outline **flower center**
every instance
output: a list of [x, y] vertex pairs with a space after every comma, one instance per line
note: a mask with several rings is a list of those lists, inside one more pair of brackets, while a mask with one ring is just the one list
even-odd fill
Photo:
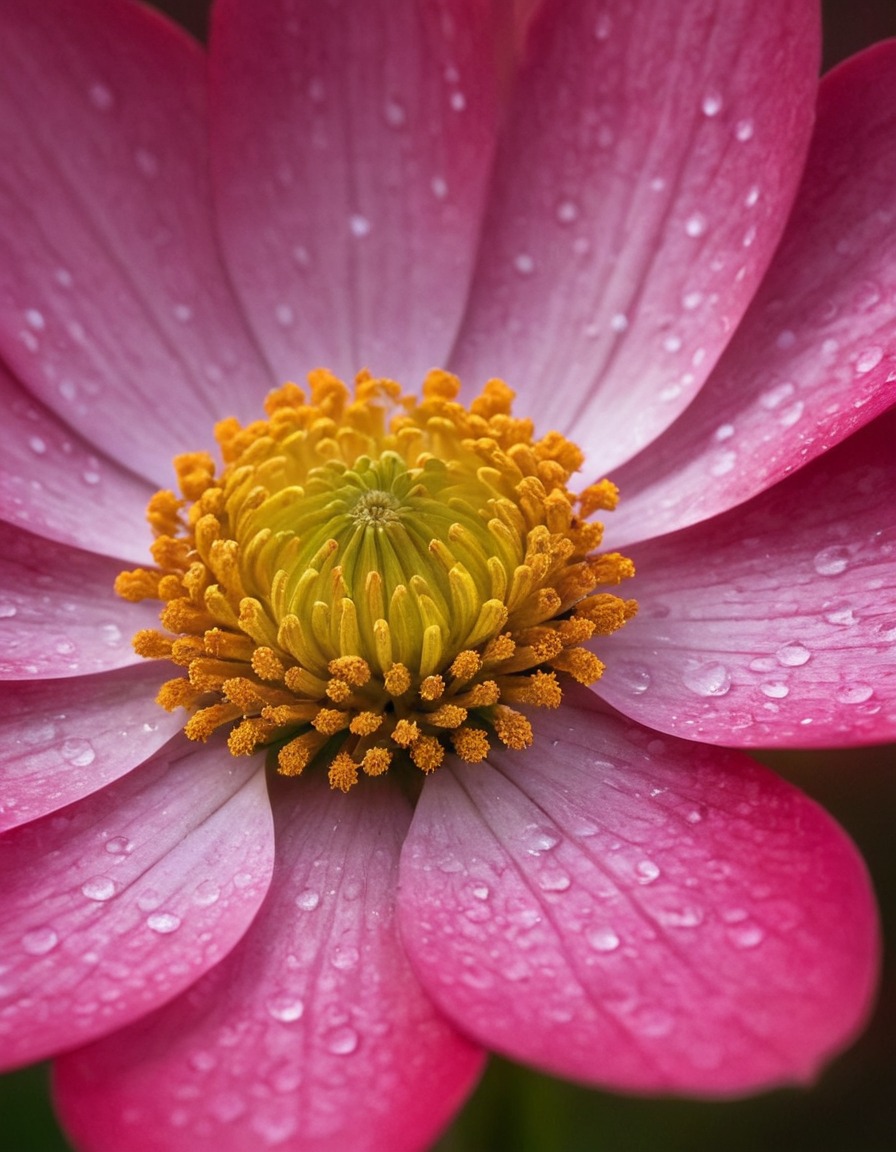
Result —
[[599, 678], [604, 666], [584, 644], [621, 626], [637, 606], [599, 588], [633, 575], [632, 562], [617, 554], [597, 554], [603, 527], [587, 517], [616, 505], [616, 488], [605, 479], [573, 495], [566, 486], [583, 461], [580, 450], [556, 432], [535, 440], [532, 422], [511, 416], [512, 390], [492, 379], [467, 408], [456, 400], [460, 382], [441, 370], [428, 374], [418, 400], [391, 381], [360, 374], [353, 391], [322, 369], [309, 375], [310, 395], [288, 383], [265, 402], [268, 418], [243, 427], [230, 418], [215, 428], [224, 464], [218, 475], [213, 457], [200, 451], [175, 458], [181, 496], [162, 490], [149, 501], [155, 567], [121, 573], [115, 589], [125, 600], [160, 599], [162, 629], [138, 632], [134, 642], [139, 655], [173, 661], [185, 674], [164, 683], [157, 699], [164, 708], [187, 708], [186, 736], [200, 741], [225, 728], [233, 755], [270, 748], [283, 775], [298, 776], [313, 760], [327, 763], [331, 785], [346, 792], [363, 772], [374, 777], [403, 762], [430, 773], [450, 750], [467, 762], [483, 761], [493, 743], [520, 750], [532, 743], [531, 725], [519, 706], [557, 707], [564, 675], [589, 685]]

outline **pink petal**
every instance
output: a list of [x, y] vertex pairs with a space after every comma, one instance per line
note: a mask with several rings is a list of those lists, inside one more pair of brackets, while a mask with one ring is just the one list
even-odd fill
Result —
[[896, 445], [896, 409], [802, 471], [730, 513], [630, 550], [639, 574], [630, 592], [639, 600], [639, 615], [599, 648], [608, 668], [597, 686], [600, 695], [625, 714], [661, 730], [716, 743], [741, 745], [844, 746], [896, 739]]
[[820, 90], [817, 128], [795, 210], [761, 291], [720, 364], [687, 414], [657, 443], [615, 476], [624, 497], [611, 530], [614, 544], [639, 539], [706, 518], [761, 491], [856, 430], [896, 401], [896, 215], [892, 193], [896, 182], [896, 41], [874, 47], [826, 76]]
[[152, 491], [129, 473], [91, 452], [91, 448], [43, 406], [33, 400], [0, 366], [0, 411], [4, 412], [3, 451], [0, 460], [0, 517], [51, 539], [102, 553], [147, 563], [150, 537], [143, 513]]
[[273, 856], [272, 824], [258, 759], [233, 759], [221, 745], [189, 751], [179, 742], [105, 789], [60, 812], [3, 834], [1, 860], [4, 915], [0, 928], [5, 965], [0, 1029], [4, 1067], [29, 1062], [112, 1031], [171, 999], [220, 961], [246, 931], [269, 886]]
[[93, 673], [120, 667], [139, 661], [129, 640], [137, 630], [158, 625], [158, 605], [124, 603], [113, 592], [113, 582], [123, 565], [108, 558], [67, 547], [26, 533], [0, 520], [0, 679], [58, 678]]
[[[818, 9], [807, 0], [771, 4], [753, 0], [608, 5], [602, 0], [545, 3], [530, 32], [530, 61], [519, 80], [501, 149], [468, 313], [453, 364], [471, 384], [497, 373], [521, 393], [520, 408], [537, 417], [542, 428], [572, 429], [597, 470], [609, 469], [650, 442], [689, 404], [723, 349], [761, 279], [780, 235], [799, 179], [811, 125], [818, 59]], [[748, 219], [756, 229], [755, 244], [741, 246]], [[762, 196], [747, 209], [757, 188]]]
[[231, 411], [253, 416], [271, 380], [246, 332], [218, 257], [212, 230], [205, 141], [204, 58], [195, 42], [141, 5], [91, 0], [44, 0], [37, 4], [4, 4], [0, 25], [5, 52], [0, 101], [0, 150], [6, 159], [0, 175], [0, 353], [30, 389], [100, 450], [155, 480], [169, 482], [168, 462], [175, 451], [208, 446], [212, 420]]
[[215, 181], [222, 238], [234, 279], [259, 338], [282, 377], [297, 378], [320, 363], [350, 378], [363, 366], [414, 385], [431, 366], [444, 363], [460, 318], [471, 272], [491, 156], [496, 107], [492, 5], [476, 0], [439, 0], [423, 5], [410, 0], [372, 0], [350, 5], [321, 4], [316, 0], [221, 0], [214, 8], [211, 44], [212, 140]]
[[561, 1075], [630, 1091], [726, 1095], [813, 1077], [821, 1061], [853, 1036], [868, 1008], [876, 971], [876, 917], [868, 877], [854, 847], [828, 816], [797, 790], [738, 753], [667, 739], [591, 710], [586, 703], [539, 720], [531, 753], [498, 752], [484, 767], [454, 763], [427, 781], [402, 858], [400, 915], [403, 938], [420, 977], [446, 1014], [482, 1043]]
[[250, 932], [232, 955], [178, 1001], [133, 1027], [63, 1059], [57, 1067], [56, 1094], [62, 1118], [73, 1139], [94, 1152], [176, 1152], [181, 1149], [229, 1152], [272, 1146], [316, 1152], [406, 1152], [427, 1147], [472, 1086], [481, 1065], [481, 1053], [437, 1014], [415, 979], [394, 930], [394, 899], [399, 850], [409, 822], [408, 804], [389, 781], [361, 787], [347, 798], [330, 791], [324, 778], [309, 778], [277, 789], [277, 867], [269, 898]]
[[164, 675], [157, 667], [143, 664], [104, 675], [25, 683], [6, 683], [0, 696], [0, 831], [13, 827], [54, 811], [106, 786], [154, 754], [183, 724], [185, 716], [166, 713], [153, 700]]

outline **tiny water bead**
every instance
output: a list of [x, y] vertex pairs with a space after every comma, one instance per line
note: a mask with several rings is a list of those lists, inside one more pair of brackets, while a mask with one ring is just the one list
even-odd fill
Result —
[[267, 397], [266, 418], [244, 426], [227, 418], [214, 429], [224, 467], [203, 451], [174, 459], [180, 492], [159, 491], [148, 506], [154, 566], [121, 573], [115, 589], [125, 600], [161, 600], [160, 628], [138, 632], [133, 644], [140, 655], [180, 665], [183, 674], [164, 683], [157, 699], [167, 710], [187, 709], [186, 736], [200, 741], [225, 730], [234, 756], [269, 749], [281, 774], [298, 777], [311, 762], [326, 764], [331, 785], [347, 792], [363, 773], [375, 777], [400, 764], [431, 773], [450, 751], [471, 764], [484, 760], [494, 743], [520, 750], [532, 744], [531, 724], [519, 707], [558, 707], [564, 676], [591, 685], [604, 667], [586, 644], [621, 627], [637, 605], [604, 589], [634, 574], [630, 560], [616, 553], [598, 553], [603, 527], [589, 517], [616, 505], [616, 486], [603, 479], [574, 494], [566, 486], [583, 461], [579, 449], [555, 431], [536, 439], [533, 422], [512, 415], [513, 391], [492, 379], [468, 406], [458, 402], [458, 378], [437, 369], [426, 376], [420, 397], [404, 394], [396, 382], [360, 373], [352, 390], [324, 369], [310, 373], [308, 394], [290, 382]]

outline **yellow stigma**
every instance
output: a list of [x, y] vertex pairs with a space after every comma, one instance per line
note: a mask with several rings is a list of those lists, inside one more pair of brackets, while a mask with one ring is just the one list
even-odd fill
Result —
[[556, 431], [536, 440], [532, 422], [511, 416], [512, 391], [501, 381], [490, 380], [467, 408], [456, 400], [460, 382], [442, 370], [427, 375], [420, 398], [404, 395], [396, 382], [359, 374], [353, 392], [325, 370], [309, 375], [310, 395], [291, 382], [268, 396], [267, 419], [244, 426], [229, 418], [215, 428], [224, 468], [200, 451], [174, 460], [181, 496], [161, 491], [149, 503], [155, 567], [121, 573], [115, 589], [125, 600], [160, 599], [162, 629], [138, 633], [134, 648], [144, 657], [171, 660], [185, 671], [160, 689], [159, 701], [166, 709], [187, 708], [186, 735], [201, 741], [223, 728], [235, 756], [272, 748], [282, 774], [295, 777], [314, 761], [324, 763], [332, 786], [347, 792], [362, 774], [377, 777], [400, 763], [432, 773], [449, 753], [474, 764], [484, 759], [494, 743], [521, 750], [532, 742], [531, 724], [517, 707], [557, 707], [564, 675], [589, 684], [601, 675], [602, 663], [583, 643], [621, 627], [637, 605], [602, 589], [634, 574], [631, 561], [617, 554], [597, 554], [603, 527], [586, 517], [616, 504], [616, 488], [605, 479], [573, 495], [566, 485], [583, 460], [580, 451]]

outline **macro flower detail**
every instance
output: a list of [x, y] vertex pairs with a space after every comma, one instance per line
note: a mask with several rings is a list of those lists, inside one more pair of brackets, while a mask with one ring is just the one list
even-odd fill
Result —
[[450, 749], [465, 762], [478, 763], [489, 755], [489, 732], [508, 748], [524, 749], [532, 743], [531, 723], [513, 706], [558, 707], [562, 698], [558, 672], [587, 685], [599, 679], [604, 666], [582, 643], [621, 627], [637, 605], [595, 588], [633, 575], [632, 563], [618, 554], [596, 555], [603, 527], [586, 516], [616, 504], [617, 489], [605, 479], [574, 496], [565, 486], [583, 460], [576, 446], [555, 433], [534, 441], [532, 422], [511, 418], [511, 392], [501, 381], [491, 380], [467, 410], [455, 400], [461, 382], [443, 371], [428, 374], [419, 405], [393, 382], [359, 375], [353, 402], [343, 382], [321, 370], [310, 375], [311, 398], [291, 384], [268, 397], [269, 419], [244, 427], [224, 420], [217, 431], [227, 468], [218, 480], [208, 454], [191, 453], [176, 460], [183, 500], [164, 490], [151, 499], [147, 515], [157, 534], [153, 552], [160, 567], [121, 573], [115, 587], [126, 600], [161, 599], [163, 629], [138, 633], [135, 646], [139, 655], [175, 661], [187, 671], [161, 688], [159, 704], [192, 711], [184, 731], [191, 739], [206, 740], [223, 725], [232, 726], [227, 745], [236, 756], [275, 745], [279, 772], [296, 777], [318, 756], [327, 760], [330, 784], [347, 792], [363, 773], [382, 776], [396, 756], [432, 773]]
[[818, 8], [808, 0], [546, 0], [513, 6], [473, 0], [215, 0], [207, 48], [132, 0], [0, 3], [6, 62], [0, 84], [0, 437], [0, 661], [2, 950], [0, 1048], [6, 1068], [53, 1057], [58, 1115], [78, 1152], [420, 1151], [431, 1145], [473, 1088], [490, 1049], [584, 1083], [641, 1093], [727, 1097], [809, 1079], [860, 1030], [875, 992], [879, 944], [874, 894], [856, 848], [826, 812], [742, 750], [886, 742], [896, 732], [896, 526], [894, 522], [896, 47], [882, 43], [818, 80]]

